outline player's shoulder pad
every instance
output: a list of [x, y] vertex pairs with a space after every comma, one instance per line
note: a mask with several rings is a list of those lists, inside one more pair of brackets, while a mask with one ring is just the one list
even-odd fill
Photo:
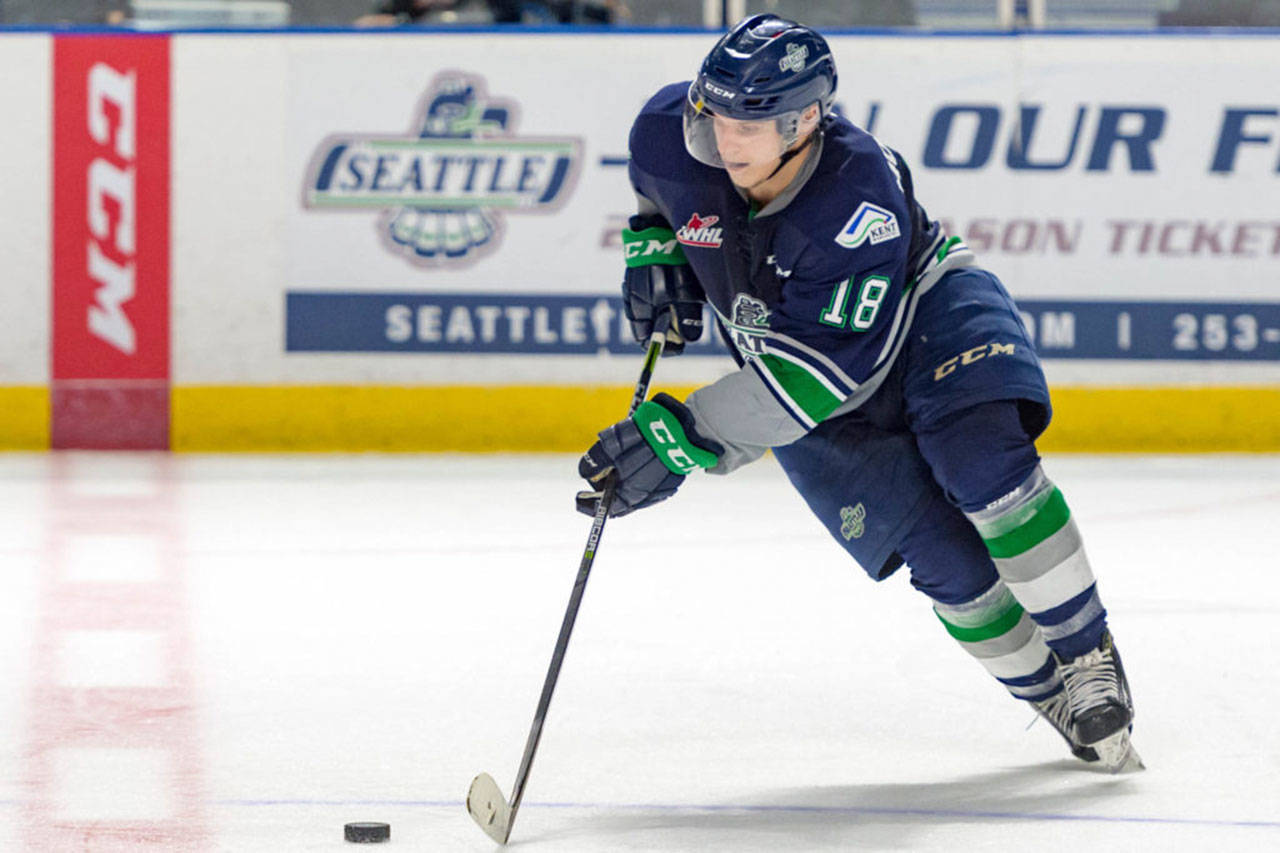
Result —
[[629, 150], [632, 168], [661, 179], [678, 180], [690, 176], [704, 167], [690, 156], [684, 147], [683, 128], [683, 110], [690, 82], [685, 81], [664, 86], [646, 102], [634, 121], [629, 136]]
[[874, 137], [836, 116], [825, 129], [822, 157], [804, 192], [789, 206], [787, 220], [792, 227], [802, 230], [809, 245], [804, 255], [803, 272], [812, 279], [834, 280], [870, 269], [893, 265], [909, 253], [911, 215], [897, 157]]

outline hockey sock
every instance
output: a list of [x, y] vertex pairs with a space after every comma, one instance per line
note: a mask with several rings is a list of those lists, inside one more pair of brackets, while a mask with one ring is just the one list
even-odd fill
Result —
[[1055, 663], [1036, 623], [1030, 618], [1002, 581], [997, 580], [991, 588], [973, 600], [958, 604], [933, 603], [935, 612], [953, 638], [1017, 698], [1033, 701], [1041, 700], [1060, 690], [1062, 686]]
[[1061, 493], [1037, 466], [1030, 476], [1014, 490], [979, 511], [965, 513], [978, 530], [1008, 590], [1039, 627], [1045, 641], [1063, 660], [1070, 660], [1096, 647], [1105, 627], [1105, 611], [1097, 593], [1096, 584], [1077, 526]]

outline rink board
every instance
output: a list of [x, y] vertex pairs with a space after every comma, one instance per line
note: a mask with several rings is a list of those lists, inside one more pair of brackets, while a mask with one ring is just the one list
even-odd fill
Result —
[[[24, 82], [0, 90], [0, 107], [11, 117], [0, 150], [9, 169], [0, 220], [8, 334], [0, 340], [0, 387], [13, 415], [0, 428], [0, 446], [135, 446], [186, 449], [572, 450], [623, 409], [639, 360], [620, 310], [618, 229], [632, 208], [624, 157], [632, 115], [658, 85], [687, 77], [711, 42], [706, 33], [458, 31], [105, 34], [0, 33], [0, 77]], [[1057, 449], [1280, 450], [1280, 223], [1273, 201], [1280, 186], [1280, 106], [1271, 83], [1280, 69], [1278, 34], [840, 34], [830, 38], [841, 72], [840, 109], [905, 155], [926, 208], [966, 241], [1018, 298], [1056, 393], [1056, 421], [1045, 443]], [[720, 347], [707, 342], [660, 366], [658, 382], [687, 390], [731, 369]]]
[[[597, 430], [623, 416], [634, 389], [625, 386], [584, 388], [521, 386], [408, 388], [303, 386], [260, 388], [178, 387], [174, 391], [172, 435], [175, 449], [193, 451], [340, 451], [354, 448], [375, 451], [582, 451], [591, 443]], [[1054, 391], [1055, 419], [1038, 446], [1048, 452], [1280, 452], [1280, 388], [1230, 387], [1185, 389], [1057, 387]], [[696, 386], [671, 386], [656, 382], [653, 388], [682, 396]]]

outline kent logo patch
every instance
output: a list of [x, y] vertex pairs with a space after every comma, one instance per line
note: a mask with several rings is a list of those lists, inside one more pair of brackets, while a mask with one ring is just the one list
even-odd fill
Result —
[[874, 245], [899, 237], [901, 233], [896, 217], [891, 211], [869, 202], [863, 201], [834, 240], [841, 246], [848, 249], [857, 248], [866, 243]]
[[687, 223], [676, 232], [677, 240], [682, 244], [690, 246], [708, 248], [720, 248], [723, 242], [723, 228], [714, 227], [719, 219], [718, 215], [701, 216], [695, 212], [691, 216]]

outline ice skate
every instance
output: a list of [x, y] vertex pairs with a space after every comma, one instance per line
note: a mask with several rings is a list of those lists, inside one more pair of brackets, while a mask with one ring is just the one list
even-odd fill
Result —
[[1091, 749], [1101, 764], [1113, 772], [1143, 769], [1144, 765], [1131, 744], [1130, 737], [1134, 712], [1128, 684], [1118, 652], [1115, 648], [1110, 632], [1106, 629], [1097, 648], [1074, 659], [1060, 664], [1075, 740], [1082, 748]]
[[1065, 688], [1042, 700], [1031, 703], [1041, 717], [1048, 721], [1063, 738], [1074, 756], [1086, 762], [1096, 762], [1100, 759], [1094, 748], [1084, 745], [1079, 742], [1071, 716], [1070, 705]]

